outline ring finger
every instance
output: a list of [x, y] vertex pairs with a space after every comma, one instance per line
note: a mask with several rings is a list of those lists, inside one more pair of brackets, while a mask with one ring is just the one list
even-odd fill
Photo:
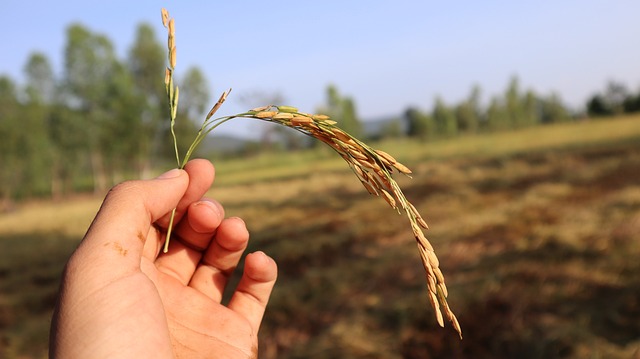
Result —
[[218, 228], [214, 239], [204, 254], [190, 281], [189, 285], [215, 301], [220, 302], [229, 278], [235, 269], [243, 253], [247, 246], [249, 235], [244, 222], [239, 218], [231, 217], [233, 218], [224, 219]]

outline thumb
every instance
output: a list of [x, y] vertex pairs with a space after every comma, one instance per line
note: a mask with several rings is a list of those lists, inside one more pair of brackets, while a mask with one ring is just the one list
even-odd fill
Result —
[[189, 177], [185, 170], [173, 169], [154, 179], [123, 182], [110, 190], [77, 251], [73, 256], [79, 256], [82, 262], [89, 264], [93, 269], [102, 271], [106, 270], [116, 276], [119, 271], [128, 272], [139, 267], [145, 241], [154, 222], [171, 211], [175, 208], [187, 189]]

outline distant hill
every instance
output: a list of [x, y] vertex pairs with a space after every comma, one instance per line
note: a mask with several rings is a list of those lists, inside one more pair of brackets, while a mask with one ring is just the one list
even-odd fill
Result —
[[221, 154], [237, 153], [246, 148], [248, 144], [255, 143], [255, 141], [253, 140], [237, 136], [225, 135], [210, 135], [200, 145], [198, 152], [207, 154], [210, 153], [223, 153]]

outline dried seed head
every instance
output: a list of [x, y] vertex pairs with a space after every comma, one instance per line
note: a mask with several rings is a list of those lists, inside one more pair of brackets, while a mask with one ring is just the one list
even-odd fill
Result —
[[436, 268], [439, 267], [439, 261], [434, 251], [425, 250], [425, 254], [429, 260], [430, 263], [432, 267]]
[[420, 226], [425, 229], [429, 229], [428, 225], [424, 219], [422, 217], [414, 205], [409, 202], [407, 202], [412, 215], [413, 215]]
[[379, 156], [383, 158], [391, 164], [395, 164], [397, 162], [395, 158], [389, 154], [381, 150], [374, 150]]
[[431, 303], [432, 309], [433, 307], [436, 313], [436, 316], [438, 323], [441, 327], [444, 327], [444, 323], [443, 316], [439, 308], [438, 303], [438, 299], [435, 293], [429, 291], [429, 298]]
[[370, 194], [378, 196], [379, 194], [375, 187], [368, 183], [363, 181], [361, 181], [361, 182], [365, 188]]
[[383, 197], [391, 207], [395, 209], [396, 207], [396, 202], [394, 198], [385, 190], [384, 189], [380, 189], [380, 191], [383, 195]]
[[412, 229], [416, 240], [422, 248], [427, 251], [434, 251], [433, 247], [432, 246], [422, 231], [416, 226], [412, 225]]
[[266, 105], [268, 106], [264, 106], [251, 109], [250, 112], [260, 112], [265, 111], [271, 108], [273, 106], [269, 105]]
[[277, 106], [277, 108], [279, 112], [290, 113], [297, 113], [298, 111], [299, 110], [295, 107], [289, 106]]
[[175, 37], [173, 36], [168, 36], [168, 40], [167, 45], [168, 49], [170, 50], [175, 47]]
[[439, 288], [443, 293], [445, 297], [448, 297], [448, 290], [445, 284], [446, 283], [439, 283], [438, 286]]
[[295, 116], [291, 113], [285, 112], [280, 112], [278, 113], [271, 118], [275, 120], [286, 119], [291, 119]]
[[171, 49], [169, 55], [169, 59], [170, 65], [172, 69], [175, 69], [176, 65], [176, 55], [177, 51], [175, 46], [172, 48]]
[[347, 148], [349, 149], [347, 150], [351, 156], [358, 160], [364, 160], [364, 161], [368, 160], [368, 157], [360, 152], [355, 150], [351, 148]]
[[228, 95], [231, 91], [231, 88], [227, 91], [223, 92], [219, 99], [209, 112], [205, 120], [209, 120], [217, 111], [220, 107], [225, 101]]
[[317, 121], [325, 121], [330, 119], [330, 117], [326, 115], [320, 114], [314, 114], [316, 115], [312, 115], [312, 118]]
[[344, 142], [347, 142], [352, 141], [350, 137], [345, 133], [341, 130], [337, 128], [332, 128], [331, 130], [335, 136], [336, 137], [340, 140]]
[[168, 11], [164, 8], [162, 8], [161, 11], [162, 19], [162, 23], [165, 28], [168, 26], [169, 15]]
[[295, 116], [291, 118], [291, 124], [294, 126], [299, 126], [301, 125], [313, 123], [313, 119], [309, 117], [303, 116]]
[[411, 170], [399, 162], [397, 162], [392, 165], [396, 168], [396, 169], [402, 173], [407, 174], [411, 174], [412, 172]]
[[261, 111], [254, 114], [252, 115], [255, 117], [261, 119], [270, 118], [274, 117], [277, 113], [276, 111]]
[[421, 217], [416, 217], [416, 219], [418, 223], [421, 227], [425, 229], [429, 229], [429, 227], [426, 221]]
[[175, 35], [175, 21], [172, 17], [169, 22], [167, 27], [168, 27], [169, 36], [174, 37]]
[[166, 86], [169, 86], [171, 80], [172, 72], [170, 68], [166, 68], [165, 71], [165, 75], [164, 82]]

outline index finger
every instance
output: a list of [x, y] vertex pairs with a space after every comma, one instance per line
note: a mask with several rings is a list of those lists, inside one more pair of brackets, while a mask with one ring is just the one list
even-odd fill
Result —
[[[176, 207], [176, 212], [174, 220], [174, 225], [179, 222], [186, 212], [187, 209], [191, 203], [199, 201], [209, 189], [213, 182], [215, 175], [215, 169], [210, 161], [202, 159], [195, 159], [188, 162], [184, 168], [184, 170], [189, 174], [189, 184], [186, 191]], [[155, 224], [160, 228], [167, 230], [170, 221], [171, 213], [168, 214], [157, 220]]]

